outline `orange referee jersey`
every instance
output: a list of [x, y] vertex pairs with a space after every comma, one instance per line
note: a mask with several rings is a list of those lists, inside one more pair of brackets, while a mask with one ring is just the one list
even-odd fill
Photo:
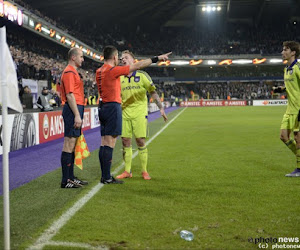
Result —
[[84, 85], [82, 80], [76, 69], [72, 66], [68, 65], [65, 69], [62, 74], [61, 81], [61, 96], [62, 102], [63, 104], [67, 102], [66, 94], [73, 93], [74, 96], [76, 101], [76, 104], [80, 105], [84, 105]]
[[121, 89], [120, 76], [123, 75], [128, 75], [130, 66], [129, 65], [125, 66], [118, 66], [112, 67], [112, 66], [108, 64], [104, 64], [103, 66], [99, 68], [96, 72], [96, 80], [98, 88], [99, 93], [103, 103], [112, 102], [122, 103], [121, 102]]

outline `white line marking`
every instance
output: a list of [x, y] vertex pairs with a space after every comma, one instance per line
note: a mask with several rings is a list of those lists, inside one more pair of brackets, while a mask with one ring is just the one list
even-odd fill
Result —
[[[54, 221], [52, 225], [42, 233], [42, 234], [33, 245], [28, 248], [29, 249], [41, 249], [46, 245], [50, 243], [52, 244], [55, 241], [51, 241], [51, 240], [58, 232], [71, 218], [77, 212], [104, 186], [103, 184], [99, 183], [94, 187], [84, 196], [78, 201], [62, 215], [61, 216], [58, 220]], [[158, 132], [146, 142], [146, 145], [150, 144], [153, 140], [165, 130], [175, 119], [184, 112], [186, 108], [185, 108], [181, 111]], [[124, 161], [121, 165], [116, 168], [112, 174], [114, 175], [120, 171], [124, 166]], [[138, 153], [138, 151], [137, 151], [133, 154], [132, 158], [136, 157]]]

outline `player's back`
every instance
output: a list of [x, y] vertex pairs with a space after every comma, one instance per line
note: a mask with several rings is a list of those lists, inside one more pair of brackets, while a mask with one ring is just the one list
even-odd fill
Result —
[[96, 80], [98, 88], [99, 93], [103, 103], [110, 102], [116, 102], [121, 103], [120, 92], [120, 80], [119, 78], [115, 78], [113, 74], [111, 74], [112, 66], [107, 64], [104, 64], [103, 66], [99, 68], [96, 72]]
[[121, 91], [120, 76], [123, 75], [128, 75], [129, 73], [130, 66], [112, 66], [106, 63], [96, 71], [96, 80], [98, 88], [99, 93], [103, 103], [110, 102], [114, 102], [121, 103]]

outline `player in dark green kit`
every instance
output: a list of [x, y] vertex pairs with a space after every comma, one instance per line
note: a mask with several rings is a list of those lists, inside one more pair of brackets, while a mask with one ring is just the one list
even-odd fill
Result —
[[[286, 175], [286, 177], [300, 177], [300, 141], [299, 124], [300, 116], [299, 118], [300, 104], [300, 62], [296, 61], [300, 53], [300, 43], [293, 41], [284, 41], [283, 44], [282, 56], [284, 60], [287, 60], [287, 65], [284, 71], [284, 86], [276, 87], [273, 88], [275, 92], [287, 91], [288, 105], [281, 124], [281, 129], [280, 138], [287, 146], [296, 156], [297, 164], [297, 168], [291, 173]], [[292, 131], [294, 134], [294, 138], [289, 137]]]

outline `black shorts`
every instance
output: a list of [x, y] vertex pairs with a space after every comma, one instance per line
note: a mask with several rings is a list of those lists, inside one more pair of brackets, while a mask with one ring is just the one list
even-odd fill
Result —
[[[63, 108], [62, 117], [63, 115], [64, 125], [64, 136], [67, 137], [79, 137], [81, 134], [81, 128], [74, 128], [74, 120], [75, 116], [74, 116], [73, 112], [68, 104], [69, 103], [66, 103]], [[77, 105], [80, 115], [81, 119], [83, 119], [84, 110], [84, 106], [82, 105]]]
[[101, 136], [109, 135], [114, 136], [116, 136], [121, 135], [122, 131], [122, 113], [121, 104], [114, 102], [110, 102], [108, 103], [100, 104], [99, 107], [99, 118], [101, 126]]

